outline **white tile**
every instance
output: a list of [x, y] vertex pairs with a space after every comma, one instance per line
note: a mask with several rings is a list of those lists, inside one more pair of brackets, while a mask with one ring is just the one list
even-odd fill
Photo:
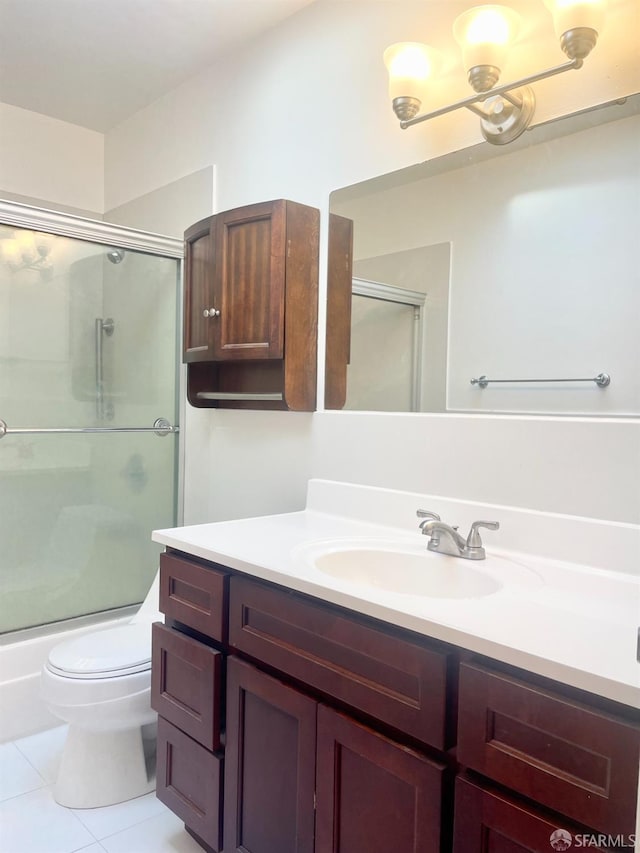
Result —
[[100, 843], [95, 843], [87, 847], [80, 848], [76, 851], [73, 851], [73, 853], [105, 853], [105, 850]]
[[4, 853], [70, 853], [95, 844], [95, 839], [70, 810], [58, 805], [54, 800], [50, 789], [44, 788], [0, 803], [0, 850]]
[[0, 744], [0, 801], [13, 797], [44, 787], [46, 783], [45, 779], [40, 775], [13, 743]]
[[73, 809], [74, 813], [77, 817], [96, 839], [101, 840], [167, 811], [166, 807], [156, 798], [155, 792], [129, 801], [106, 807], [90, 809]]
[[162, 814], [101, 841], [102, 845], [108, 853], [202, 853], [202, 849], [185, 830], [183, 822], [168, 810]]
[[18, 749], [38, 771], [49, 784], [53, 784], [56, 779], [68, 727], [63, 725], [42, 732], [19, 739], [14, 742]]

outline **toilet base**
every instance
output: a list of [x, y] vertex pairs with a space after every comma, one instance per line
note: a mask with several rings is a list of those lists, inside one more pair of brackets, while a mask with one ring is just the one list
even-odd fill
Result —
[[95, 808], [111, 805], [141, 796], [155, 790], [155, 753], [150, 754], [149, 741], [143, 738], [144, 731], [141, 727], [115, 731], [90, 731], [70, 725], [63, 753], [58, 778], [54, 786], [54, 799], [61, 805], [71, 808]]

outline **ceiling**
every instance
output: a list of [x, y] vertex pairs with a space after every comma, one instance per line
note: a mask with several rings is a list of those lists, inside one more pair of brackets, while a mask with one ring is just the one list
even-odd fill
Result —
[[0, 0], [0, 101], [98, 131], [105, 132], [214, 62], [219, 56], [256, 36], [307, 5], [314, 0]]

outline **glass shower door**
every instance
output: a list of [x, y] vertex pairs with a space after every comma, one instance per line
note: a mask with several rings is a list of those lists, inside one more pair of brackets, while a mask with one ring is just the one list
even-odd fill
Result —
[[[144, 598], [157, 569], [159, 547], [149, 540], [152, 529], [176, 524], [177, 436], [171, 429], [177, 418], [177, 320], [179, 260], [0, 224], [0, 566], [0, 634], [138, 603]], [[164, 428], [154, 431], [157, 418], [165, 419]]]

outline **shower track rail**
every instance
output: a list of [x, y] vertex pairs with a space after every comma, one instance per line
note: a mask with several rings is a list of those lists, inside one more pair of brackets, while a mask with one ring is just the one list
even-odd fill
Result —
[[0, 419], [0, 439], [6, 435], [21, 434], [80, 434], [103, 433], [153, 433], [160, 437], [179, 432], [179, 426], [173, 425], [164, 418], [157, 418], [152, 427], [80, 427], [58, 428], [9, 428], [4, 420]]

